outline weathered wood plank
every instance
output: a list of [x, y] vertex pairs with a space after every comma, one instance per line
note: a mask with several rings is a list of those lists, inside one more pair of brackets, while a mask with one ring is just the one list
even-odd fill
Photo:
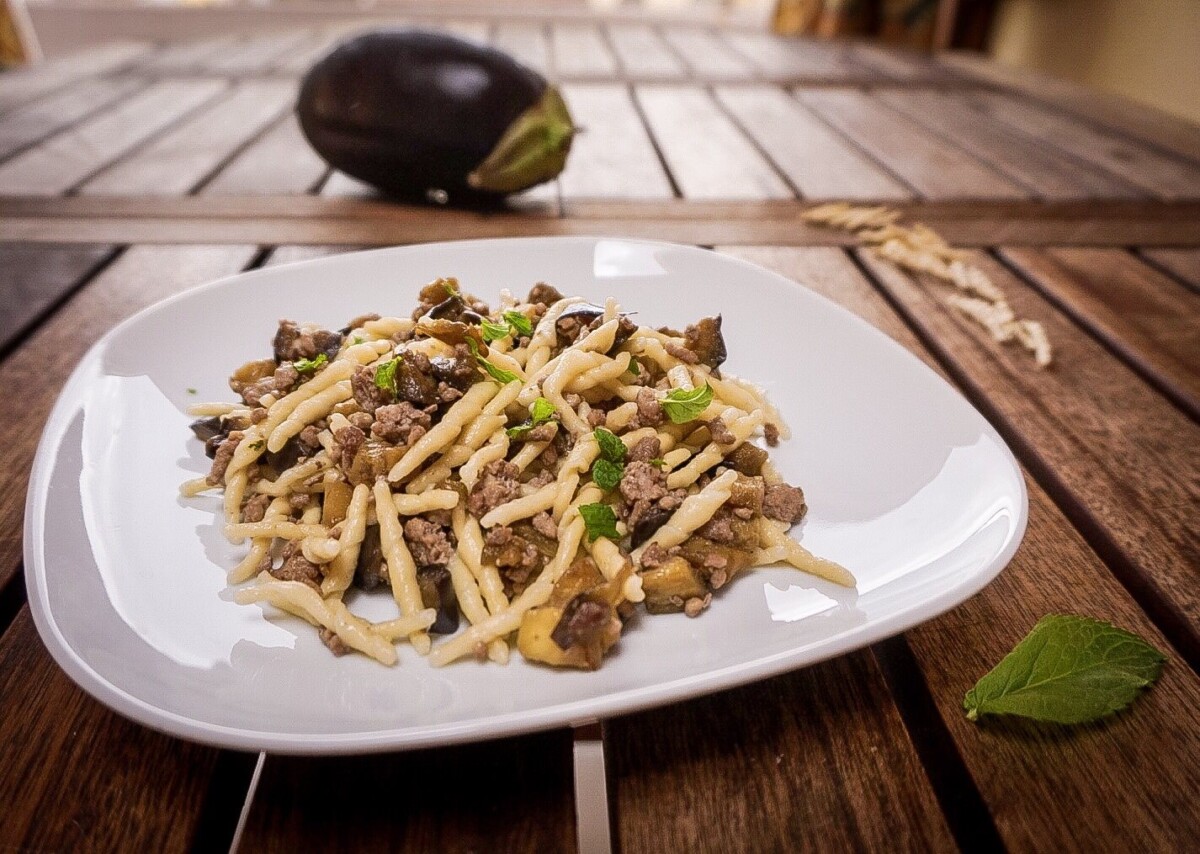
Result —
[[1037, 285], [1063, 309], [1096, 335], [1136, 370], [1200, 421], [1200, 298], [1184, 286], [1136, 259], [1132, 254], [1120, 249], [1078, 248], [1052, 248], [1037, 250], [1016, 247], [1003, 249], [1000, 254]]
[[106, 74], [129, 64], [151, 51], [151, 45], [139, 42], [115, 42], [92, 50], [55, 59], [24, 69], [6, 72], [0, 90], [0, 113], [82, 78]]
[[522, 63], [546, 76], [552, 76], [550, 51], [544, 27], [540, 24], [512, 22], [504, 22], [496, 25], [492, 42], [495, 47], [509, 54]]
[[940, 134], [1042, 198], [1054, 201], [1101, 198], [1145, 198], [1147, 193], [1093, 164], [1089, 164], [1016, 132], [1010, 127], [972, 109], [959, 95], [923, 90], [886, 90], [876, 94], [880, 100], [931, 131]]
[[666, 40], [690, 67], [693, 79], [732, 80], [747, 80], [755, 77], [755, 67], [745, 58], [726, 44], [713, 32], [705, 29], [676, 27], [664, 27], [661, 32]]
[[[464, 851], [549, 852], [574, 850], [570, 732], [556, 731], [526, 737], [406, 753], [334, 758], [272, 757], [267, 758], [240, 844], [246, 851]], [[367, 792], [407, 793], [402, 797], [387, 798], [386, 808]]]
[[114, 250], [112, 246], [78, 244], [70, 245], [0, 244], [0, 352], [7, 352], [31, 324], [52, 306], [73, 290], [98, 266], [108, 259]]
[[911, 199], [916, 196], [912, 190], [781, 90], [774, 87], [727, 87], [716, 90], [717, 98], [756, 140], [804, 197], [811, 199], [863, 199], [878, 200]]
[[206, 72], [239, 77], [263, 73], [273, 67], [277, 61], [286, 59], [288, 53], [309, 43], [314, 38], [310, 30], [295, 29], [276, 33], [260, 34], [249, 37], [227, 50], [223, 50], [205, 58], [202, 64]]
[[217, 80], [162, 81], [100, 115], [53, 137], [0, 165], [0, 194], [53, 196], [63, 193], [129, 150], [215, 96], [225, 88], [225, 84]]
[[735, 125], [722, 113], [708, 93], [696, 88], [664, 85], [645, 85], [636, 88], [637, 98], [677, 185], [685, 197], [697, 199], [767, 199], [792, 197], [792, 191]]
[[837, 81], [856, 78], [880, 77], [849, 62], [844, 46], [811, 38], [781, 37], [765, 33], [731, 31], [721, 32], [721, 37], [741, 55], [756, 67], [761, 77], [774, 80], [804, 79]]
[[1200, 290], [1200, 248], [1165, 248], [1161, 249], [1139, 249], [1140, 254], [1148, 260], [1177, 277], [1195, 290]]
[[0, 160], [29, 145], [101, 110], [145, 85], [142, 81], [126, 77], [82, 81], [60, 92], [27, 104], [4, 115], [0, 120]]
[[88, 194], [169, 196], [186, 194], [216, 169], [241, 145], [278, 117], [293, 102], [296, 87], [289, 80], [251, 80], [237, 85], [219, 101], [203, 109], [128, 158], [96, 175], [81, 186], [80, 192]]
[[796, 93], [801, 101], [922, 194], [930, 199], [983, 198], [1003, 200], [1028, 197], [1028, 192], [971, 156], [902, 116], [885, 109], [869, 95], [855, 90], [809, 90]]
[[271, 194], [290, 195], [309, 193], [317, 186], [328, 170], [327, 165], [313, 150], [304, 137], [295, 116], [289, 114], [225, 165], [215, 177], [200, 189], [200, 194], [217, 195]]
[[555, 23], [550, 26], [551, 47], [556, 73], [561, 78], [611, 78], [617, 75], [617, 61], [596, 25]]
[[627, 88], [616, 84], [581, 84], [564, 85], [563, 92], [574, 121], [582, 130], [574, 139], [566, 167], [559, 179], [564, 198], [599, 198], [662, 199], [674, 196], [671, 185]]
[[655, 30], [647, 25], [613, 23], [607, 26], [609, 39], [623, 69], [627, 76], [639, 80], [677, 80], [687, 76], [687, 70], [676, 54], [670, 49]]
[[236, 49], [241, 40], [241, 36], [235, 33], [218, 37], [178, 42], [169, 45], [143, 62], [138, 63], [139, 70], [155, 74], [167, 74], [194, 73], [199, 70], [208, 58]]

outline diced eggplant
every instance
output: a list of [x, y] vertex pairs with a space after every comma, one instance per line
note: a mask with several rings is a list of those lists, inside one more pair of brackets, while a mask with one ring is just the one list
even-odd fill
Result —
[[377, 479], [390, 471], [403, 455], [406, 447], [398, 447], [369, 438], [357, 452], [346, 475], [350, 483], [354, 485], [362, 484], [373, 485]]
[[459, 622], [459, 613], [457, 600], [449, 571], [444, 567], [430, 566], [417, 569], [417, 579], [424, 607], [436, 609], [437, 615], [429, 630], [432, 634], [449, 634], [457, 631]]
[[197, 419], [190, 424], [190, 427], [196, 437], [202, 441], [207, 441], [217, 436], [223, 435], [222, 422], [219, 416]]
[[703, 577], [710, 587], [714, 570], [721, 569], [724, 574], [722, 585], [753, 564], [753, 551], [715, 542], [706, 538], [694, 535], [681, 544], [679, 556], [696, 568], [696, 572]]
[[745, 475], [757, 476], [761, 475], [763, 465], [768, 458], [768, 452], [763, 449], [749, 443], [743, 443], [725, 457], [724, 464]]
[[389, 583], [389, 579], [383, 568], [383, 555], [379, 525], [368, 525], [365, 530], [364, 540], [361, 544], [355, 571], [355, 581], [365, 590], [373, 590], [381, 585]]
[[735, 481], [731, 488], [731, 493], [727, 503], [730, 507], [747, 509], [752, 511], [754, 515], [761, 515], [763, 499], [765, 491], [765, 483], [761, 477], [741, 475]]
[[714, 317], [703, 318], [695, 324], [687, 327], [684, 334], [684, 346], [696, 353], [700, 362], [714, 369], [718, 369], [727, 357], [727, 351], [721, 330], [721, 314]]
[[633, 528], [631, 534], [631, 547], [636, 548], [648, 540], [664, 524], [672, 517], [673, 511], [655, 506], [646, 512], [638, 521]]
[[346, 517], [347, 511], [352, 498], [353, 490], [349, 485], [341, 481], [332, 481], [325, 484], [322, 506], [322, 515], [321, 524], [328, 526], [333, 526], [343, 521]]
[[685, 603], [692, 598], [705, 596], [709, 591], [704, 579], [688, 560], [680, 556], [673, 556], [657, 568], [643, 570], [641, 574], [646, 609], [650, 614], [668, 613], [682, 611]]

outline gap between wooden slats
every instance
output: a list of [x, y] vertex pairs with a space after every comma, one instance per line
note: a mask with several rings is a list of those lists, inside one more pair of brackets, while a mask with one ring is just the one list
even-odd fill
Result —
[[722, 41], [715, 33], [704, 29], [663, 26], [660, 30], [663, 37], [690, 67], [692, 78], [702, 80], [749, 80], [755, 77], [755, 70], [749, 61]]
[[17, 152], [98, 112], [147, 85], [144, 81], [128, 77], [87, 80], [69, 87], [63, 91], [32, 102], [12, 111], [0, 118], [0, 160], [5, 159]]
[[655, 29], [648, 25], [608, 23], [606, 27], [608, 37], [622, 69], [627, 77], [643, 80], [678, 80], [687, 77], [687, 71], [681, 60], [665, 43]]
[[150, 45], [139, 42], [115, 42], [95, 49], [44, 62], [28, 68], [6, 72], [0, 90], [0, 113], [85, 77], [97, 77], [120, 68], [149, 53], [153, 49]]
[[576, 77], [613, 78], [617, 72], [616, 58], [610, 50], [597, 25], [556, 23], [550, 25], [550, 43], [557, 77], [567, 79]]
[[313, 150], [303, 135], [295, 115], [289, 112], [272, 127], [238, 153], [210, 180], [199, 189], [200, 195], [292, 195], [307, 194], [315, 189], [329, 170], [326, 164]]
[[1195, 292], [1200, 293], [1200, 248], [1173, 248], [1151, 249], [1142, 248], [1137, 251], [1143, 259], [1172, 276]]

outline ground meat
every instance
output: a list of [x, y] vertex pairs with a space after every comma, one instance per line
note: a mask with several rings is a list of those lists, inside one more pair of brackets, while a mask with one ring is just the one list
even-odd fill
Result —
[[268, 410], [264, 407], [260, 406], [252, 410], [249, 417], [250, 417], [251, 424], [257, 424], [267, 419], [268, 415]]
[[375, 383], [375, 373], [376, 369], [372, 367], [361, 366], [356, 369], [350, 381], [354, 399], [365, 413], [373, 413], [380, 407], [390, 404], [396, 399], [390, 390], [379, 388]]
[[650, 569], [659, 567], [669, 559], [668, 553], [658, 542], [648, 544], [641, 553], [641, 564], [643, 568]]
[[511, 540], [514, 535], [510, 527], [504, 526], [491, 528], [485, 535], [485, 544], [494, 548], [501, 548]]
[[587, 423], [594, 428], [603, 426], [606, 422], [607, 418], [607, 414], [600, 409], [592, 408], [587, 415]]
[[407, 520], [404, 525], [404, 537], [409, 546], [414, 561], [419, 567], [436, 566], [446, 566], [455, 551], [443, 527], [419, 517], [414, 517]]
[[711, 592], [702, 598], [698, 597], [689, 598], [684, 604], [684, 613], [689, 617], [696, 617], [711, 604], [712, 597]]
[[432, 510], [422, 514], [423, 518], [434, 524], [449, 528], [452, 524], [452, 511], [444, 509]]
[[627, 462], [648, 462], [661, 456], [661, 442], [656, 436], [646, 436], [639, 440], [629, 451], [627, 455]]
[[373, 416], [368, 413], [359, 411], [353, 413], [348, 416], [348, 420], [349, 424], [365, 432], [369, 431], [374, 421]]
[[486, 466], [469, 494], [467, 501], [467, 509], [477, 517], [482, 517], [496, 507], [515, 499], [519, 493], [519, 469], [513, 464], [503, 460], [496, 460]]
[[666, 343], [663, 348], [668, 353], [686, 364], [699, 364], [699, 358], [695, 352], [681, 345], [670, 343]]
[[551, 540], [557, 540], [558, 536], [557, 529], [557, 525], [548, 511], [542, 511], [531, 518], [531, 524], [536, 531]]
[[290, 509], [295, 513], [299, 513], [307, 509], [311, 502], [311, 497], [305, 493], [293, 493], [288, 500]]
[[440, 357], [429, 362], [434, 379], [444, 382], [457, 389], [464, 389], [472, 384], [479, 377], [479, 373], [476, 361], [468, 346], [464, 343], [455, 344], [453, 357]]
[[273, 374], [244, 387], [239, 391], [246, 405], [257, 407], [264, 396], [272, 393], [277, 399], [289, 391], [299, 382], [300, 374], [290, 363], [285, 363], [276, 368]]
[[463, 392], [457, 388], [444, 381], [439, 381], [437, 387], [437, 397], [439, 402], [444, 403], [451, 403], [457, 400], [463, 396]]
[[731, 543], [736, 539], [732, 521], [733, 517], [728, 506], [721, 506], [709, 520], [696, 531], [697, 534], [718, 543]]
[[568, 346], [576, 341], [586, 328], [580, 318], [576, 316], [561, 317], [556, 323], [556, 332], [561, 346]]
[[763, 502], [762, 513], [768, 518], [786, 522], [790, 524], [799, 521], [804, 515], [807, 509], [803, 493], [799, 488], [784, 484], [774, 484], [766, 487]]
[[718, 568], [713, 570], [709, 577], [708, 582], [713, 591], [719, 589], [727, 583], [729, 578], [728, 573], [724, 568]]
[[554, 287], [545, 283], [539, 282], [532, 287], [527, 298], [527, 302], [547, 306], [551, 305], [563, 299], [563, 295]]
[[727, 566], [728, 562], [728, 558], [722, 554], [716, 553], [709, 553], [704, 556], [702, 564], [706, 568], [721, 569]]
[[244, 435], [242, 431], [232, 431], [216, 448], [211, 469], [206, 479], [209, 485], [216, 486], [221, 484], [228, 466], [232, 459], [236, 450]]
[[375, 412], [375, 422], [371, 428], [371, 434], [375, 437], [399, 445], [411, 445], [424, 436], [431, 426], [430, 413], [416, 407], [407, 400], [400, 403], [378, 407]]
[[319, 591], [322, 574], [318, 566], [310, 562], [304, 557], [298, 541], [291, 541], [284, 548], [282, 555], [284, 563], [278, 568], [270, 571], [275, 578], [287, 581], [299, 581], [308, 585]]
[[355, 457], [366, 441], [366, 435], [363, 430], [351, 425], [342, 428], [335, 433], [334, 438], [339, 448], [339, 462], [343, 470], [349, 471]]
[[529, 480], [525, 485], [533, 489], [539, 489], [555, 481], [555, 476], [553, 472], [544, 469]]
[[335, 656], [340, 657], [352, 651], [350, 647], [344, 643], [340, 637], [332, 631], [326, 628], [322, 628], [319, 633], [320, 640], [326, 645]]
[[764, 425], [764, 436], [766, 441], [769, 446], [774, 447], [778, 445], [780, 437], [780, 431], [778, 425], [772, 422], [766, 422]]
[[682, 501], [679, 491], [672, 492], [667, 489], [666, 476], [660, 468], [643, 461], [634, 461], [627, 464], [619, 486], [619, 490], [624, 501], [625, 519], [630, 529], [635, 529], [643, 519], [649, 515], [661, 517], [661, 521], [656, 521], [655, 527], [665, 520], [667, 511], [675, 510]]
[[523, 436], [524, 440], [528, 442], [537, 442], [548, 441], [554, 438], [556, 431], [556, 425], [553, 423], [544, 423], [532, 429]]
[[283, 363], [303, 359], [311, 359], [322, 353], [332, 360], [336, 355], [344, 338], [341, 334], [327, 330], [308, 327], [301, 327], [294, 322], [286, 319], [280, 321], [278, 329], [273, 341], [274, 356], [277, 362]]
[[273, 499], [272, 496], [265, 494], [256, 494], [248, 500], [242, 509], [242, 521], [249, 523], [262, 521], [266, 511]]
[[587, 645], [608, 625], [611, 618], [611, 608], [601, 602], [580, 596], [574, 599], [566, 606], [562, 617], [552, 633], [551, 638], [560, 648], [565, 650], [576, 645]]
[[307, 425], [300, 433], [298, 437], [299, 442], [306, 455], [310, 455], [320, 449], [321, 445], [319, 439], [320, 430], [314, 425]]
[[727, 426], [721, 418], [715, 418], [706, 422], [713, 440], [717, 445], [724, 446], [731, 446], [737, 443], [737, 439], [729, 430]]
[[638, 420], [641, 426], [657, 426], [663, 423], [664, 413], [656, 395], [652, 389], [644, 387], [639, 389], [636, 399]]

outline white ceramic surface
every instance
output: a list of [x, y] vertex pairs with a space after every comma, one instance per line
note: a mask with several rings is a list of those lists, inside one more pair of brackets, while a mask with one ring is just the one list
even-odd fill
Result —
[[[348, 753], [460, 742], [585, 721], [702, 694], [804, 666], [887, 637], [956, 605], [985, 585], [1011, 558], [1024, 531], [1027, 508], [1023, 480], [1010, 452], [992, 428], [957, 392], [890, 339], [829, 301], [766, 270], [697, 248], [619, 239], [538, 238], [436, 244], [358, 253], [243, 274], [195, 289], [152, 307], [114, 329], [88, 353], [65, 387], [45, 429], [27, 496], [25, 551], [29, 600], [39, 632], [56, 660], [84, 689], [128, 717], [178, 736], [231, 747], [305, 753]], [[318, 321], [335, 328], [362, 312], [407, 314], [421, 284], [439, 275], [457, 275], [465, 289], [492, 300], [502, 286], [521, 293], [539, 279], [598, 302], [613, 294], [645, 324], [679, 326], [707, 314], [722, 313], [730, 355], [725, 370], [762, 382], [795, 431], [772, 455], [786, 478], [804, 488], [810, 508], [801, 539], [810, 550], [845, 564], [859, 578], [857, 590], [845, 590], [785, 568], [755, 569], [720, 592], [702, 617], [640, 615], [630, 621], [614, 654], [593, 674], [527, 665], [516, 653], [508, 667], [465, 661], [437, 670], [403, 644], [398, 667], [388, 669], [360, 656], [332, 657], [309, 626], [266, 607], [233, 604], [223, 578], [242, 552], [224, 541], [215, 522], [216, 498], [180, 499], [177, 485], [209, 467], [199, 442], [191, 439], [184, 407], [197, 400], [230, 399], [225, 379], [234, 366], [265, 355], [279, 317]], [[387, 594], [360, 596], [353, 606], [379, 618], [395, 612]]]

